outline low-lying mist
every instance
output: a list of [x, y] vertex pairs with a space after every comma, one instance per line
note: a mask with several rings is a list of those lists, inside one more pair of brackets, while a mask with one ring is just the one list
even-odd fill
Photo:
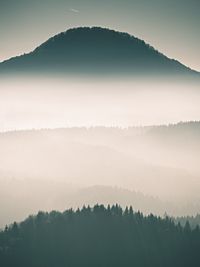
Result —
[[[90, 80], [82, 77], [33, 77], [2, 78], [0, 82], [0, 216], [0, 227], [15, 220], [21, 220], [29, 214], [40, 210], [65, 209], [90, 204], [100, 203], [107, 204], [118, 203], [123, 206], [130, 205], [147, 213], [153, 212], [162, 215], [166, 212], [172, 215], [189, 215], [196, 214], [200, 207], [200, 177], [199, 161], [200, 155], [200, 123], [187, 121], [198, 121], [200, 117], [200, 98], [199, 83], [187, 79], [180, 81], [174, 80], [132, 79], [109, 79], [105, 80], [94, 78]], [[177, 123], [184, 120], [186, 123]]]
[[188, 79], [177, 81], [175, 78], [161, 79], [156, 80], [152, 78], [146, 79], [142, 78], [124, 79], [118, 79], [117, 77], [105, 80], [96, 77], [91, 79], [80, 77], [65, 77], [61, 76], [53, 77], [42, 77], [34, 76], [25, 78], [20, 76], [16, 78], [5, 77], [0, 80], [0, 131], [8, 130], [65, 127], [83, 126], [87, 127], [100, 125], [105, 126], [116, 126], [125, 127], [135, 125], [153, 125], [173, 123], [184, 121], [198, 120], [200, 117], [200, 111], [199, 104], [200, 98], [199, 83]]
[[[199, 167], [200, 147], [199, 135], [200, 131], [200, 123], [191, 122], [168, 126], [152, 127], [132, 127], [127, 129], [98, 127], [90, 128], [72, 128], [48, 130], [19, 131], [0, 134], [0, 158], [1, 166], [0, 170], [1, 182], [0, 192], [1, 200], [1, 211], [6, 211], [7, 216], [2, 216], [3, 220], [11, 217], [18, 218], [28, 210], [33, 212], [39, 209], [64, 209], [71, 206], [76, 207], [84, 204], [107, 203], [118, 203], [122, 205], [131, 204], [136, 208], [148, 213], [153, 212], [163, 215], [165, 211], [173, 215], [197, 214], [200, 207], [200, 183], [199, 179], [200, 171]], [[118, 193], [119, 188], [133, 192], [130, 199], [130, 193], [125, 191], [122, 195]], [[90, 189], [90, 194], [81, 195], [80, 190], [85, 190]], [[139, 201], [136, 192], [145, 194]], [[100, 191], [96, 191], [96, 186], [106, 186], [107, 190], [103, 187]], [[152, 197], [156, 198], [153, 202], [148, 200]]]

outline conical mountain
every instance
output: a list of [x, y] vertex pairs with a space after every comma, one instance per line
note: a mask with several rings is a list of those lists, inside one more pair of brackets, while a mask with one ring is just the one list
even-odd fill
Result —
[[32, 72], [60, 72], [69, 73], [108, 74], [139, 74], [143, 75], [150, 74], [195, 74], [196, 72], [185, 66], [176, 60], [170, 59], [156, 50], [145, 42], [126, 33], [123, 33], [108, 29], [97, 27], [84, 27], [78, 28], [70, 29], [51, 38], [30, 53], [7, 60], [0, 64], [0, 71], [3, 72], [17, 71]]

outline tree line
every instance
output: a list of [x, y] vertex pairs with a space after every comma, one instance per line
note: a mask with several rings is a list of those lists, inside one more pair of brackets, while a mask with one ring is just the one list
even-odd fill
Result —
[[5, 267], [61, 267], [65, 266], [78, 267], [123, 267], [135, 266], [138, 267], [180, 267], [197, 266], [200, 262], [200, 232], [198, 226], [192, 230], [188, 221], [183, 227], [180, 223], [176, 224], [171, 218], [167, 217], [163, 218], [152, 215], [145, 216], [140, 212], [134, 212], [131, 206], [123, 210], [119, 205], [110, 206], [96, 205], [93, 208], [85, 206], [81, 209], [74, 210], [70, 209], [63, 212], [53, 211], [49, 213], [45, 212], [40, 212], [34, 216], [30, 216], [24, 221], [20, 223], [15, 222], [0, 232], [0, 266]]

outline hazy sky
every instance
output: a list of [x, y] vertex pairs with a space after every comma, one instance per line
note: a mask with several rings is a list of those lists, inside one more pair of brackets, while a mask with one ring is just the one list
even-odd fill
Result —
[[200, 0], [99, 0], [4, 0], [0, 0], [0, 61], [19, 54], [25, 53], [30, 51], [47, 39], [52, 36], [71, 27], [84, 26], [100, 26], [107, 27], [122, 31], [128, 32], [138, 37], [143, 39], [168, 56], [179, 60], [184, 64], [200, 71], [200, 55], [199, 51], [200, 35], [200, 18], [199, 14], [200, 10]]

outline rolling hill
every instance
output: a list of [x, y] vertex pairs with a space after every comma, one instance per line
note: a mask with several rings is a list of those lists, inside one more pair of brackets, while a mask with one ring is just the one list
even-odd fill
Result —
[[173, 59], [168, 58], [143, 41], [126, 33], [118, 32], [113, 30], [97, 27], [83, 27], [79, 28], [70, 29], [51, 38], [42, 44], [30, 53], [9, 59], [0, 64], [0, 73], [23, 72], [39, 73], [43, 72], [47, 73], [51, 72], [56, 73], [56, 72], [68, 74], [114, 74], [118, 73], [136, 75], [157, 74], [180, 74], [197, 74], [197, 72], [190, 69], [179, 62]]
[[55, 211], [49, 213], [45, 212], [40, 212], [34, 216], [30, 216], [18, 225], [15, 221], [12, 225], [5, 227], [5, 231], [0, 231], [0, 259], [1, 265], [5, 267], [24, 266], [38, 267], [41, 266], [58, 267], [67, 266], [76, 267], [111, 266], [122, 267], [139, 266], [144, 267], [149, 266], [166, 267], [177, 266], [175, 267], [197, 266], [200, 259], [199, 251], [200, 243], [200, 231], [198, 226], [192, 230], [188, 222], [184, 227], [177, 225], [168, 217], [164, 219], [153, 215], [145, 216], [140, 212], [134, 212], [132, 207], [128, 207], [124, 210], [118, 205], [109, 206], [106, 208], [102, 205], [96, 205], [93, 207], [84, 207], [75, 211], [69, 209], [62, 213]]
[[199, 174], [200, 141], [199, 143], [200, 122], [189, 122], [166, 126], [132, 127], [127, 129], [99, 127], [87, 128], [71, 128], [22, 131], [9, 132], [0, 134], [0, 204], [1, 216], [0, 226], [12, 221], [24, 218], [29, 212], [34, 213], [40, 209], [45, 210], [55, 209], [62, 210], [68, 207], [79, 207], [85, 204], [95, 205], [97, 203], [108, 204], [132, 205], [135, 210], [139, 209], [146, 214], [150, 212], [161, 215], [166, 211], [170, 215], [176, 216], [195, 215], [199, 210], [200, 204], [199, 191], [200, 187]]

